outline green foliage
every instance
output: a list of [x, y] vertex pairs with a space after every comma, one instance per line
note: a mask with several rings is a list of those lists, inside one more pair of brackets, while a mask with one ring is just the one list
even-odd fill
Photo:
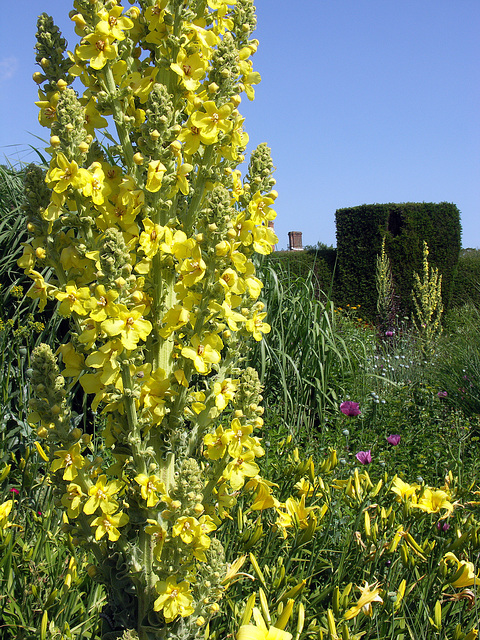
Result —
[[390, 258], [394, 285], [402, 313], [409, 315], [413, 310], [410, 294], [413, 284], [413, 272], [421, 270], [423, 241], [428, 243], [432, 265], [438, 267], [443, 279], [443, 301], [446, 309], [449, 305], [460, 248], [460, 216], [457, 206], [447, 203], [414, 203], [392, 204], [367, 205], [337, 210], [336, 214], [339, 281], [335, 291], [336, 300], [341, 304], [361, 304], [365, 314], [370, 320], [374, 320], [376, 315], [375, 267], [377, 255], [381, 252], [382, 238], [385, 237], [386, 254]]
[[302, 251], [284, 251], [274, 252], [264, 259], [264, 262], [271, 266], [277, 273], [283, 284], [288, 288], [289, 282], [299, 278], [307, 279], [311, 278], [315, 288], [315, 295], [320, 298], [323, 292], [328, 292], [331, 288], [334, 275], [336, 250], [332, 248], [317, 249], [313, 248]]
[[265, 261], [262, 275], [267, 303], [267, 320], [273, 329], [251, 353], [250, 362], [261, 374], [261, 381], [270, 392], [268, 396], [269, 406], [282, 408], [283, 416], [293, 433], [297, 432], [302, 424], [313, 424], [322, 421], [327, 407], [336, 406], [347, 379], [353, 378], [358, 367], [358, 359], [361, 352], [355, 353], [347, 344], [336, 325], [336, 316], [332, 301], [322, 302], [316, 294], [316, 283], [312, 272], [305, 278], [288, 276], [282, 262], [273, 269], [270, 262]]
[[[480, 416], [480, 311], [472, 303], [450, 310], [445, 319], [445, 337], [439, 342], [437, 356], [433, 363], [434, 369], [432, 377], [437, 383], [442, 392], [447, 394], [444, 400], [449, 406], [459, 408], [468, 416]], [[476, 431], [480, 433], [480, 425], [477, 425]]]
[[455, 277], [452, 298], [452, 306], [460, 307], [466, 304], [473, 304], [480, 309], [480, 250], [476, 249], [461, 249], [457, 270]]

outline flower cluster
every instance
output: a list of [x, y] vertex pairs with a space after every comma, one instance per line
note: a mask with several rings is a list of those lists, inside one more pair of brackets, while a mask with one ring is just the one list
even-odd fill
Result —
[[[44, 175], [36, 166], [29, 169], [26, 180], [28, 229], [32, 235], [18, 263], [33, 282], [27, 296], [37, 299], [42, 310], [49, 299], [57, 302], [59, 313], [72, 321], [71, 340], [58, 349], [63, 369], [59, 370], [53, 353], [43, 344], [32, 355], [32, 420], [35, 424], [66, 518], [66, 527], [75, 542], [92, 548], [98, 560], [95, 578], [109, 584], [111, 633], [136, 627], [141, 635], [148, 616], [148, 632], [195, 635], [217, 610], [226, 567], [220, 543], [212, 536], [247, 481], [262, 485], [256, 458], [264, 454], [259, 438], [252, 433], [263, 424], [258, 375], [239, 366], [248, 340], [260, 341], [269, 329], [252, 258], [255, 253], [269, 254], [278, 240], [270, 224], [275, 217], [273, 166], [265, 143], [253, 152], [245, 181], [236, 167], [243, 161], [248, 138], [239, 109], [242, 91], [251, 99], [261, 76], [253, 71], [251, 59], [259, 43], [250, 37], [256, 22], [252, 0], [139, 1], [126, 9], [116, 0], [75, 0], [71, 16], [81, 40], [72, 53], [48, 15], [39, 16], [37, 39], [40, 123], [50, 130], [50, 166]], [[91, 399], [91, 409], [103, 416], [105, 453], [91, 456], [91, 430], [77, 427], [67, 401], [70, 387], [77, 382]], [[125, 606], [124, 590], [136, 593], [130, 608]], [[125, 571], [112, 571], [113, 558]], [[71, 85], [84, 87], [80, 95]]]

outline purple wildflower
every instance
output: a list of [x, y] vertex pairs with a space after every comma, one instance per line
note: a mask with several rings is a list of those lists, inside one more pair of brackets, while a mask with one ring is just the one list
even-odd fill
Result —
[[340, 411], [347, 416], [352, 417], [357, 416], [361, 414], [359, 407], [359, 403], [351, 401], [345, 401], [340, 404]]
[[392, 330], [388, 330], [385, 332], [385, 336], [388, 337], [393, 337], [394, 333]]
[[448, 394], [447, 391], [439, 391], [437, 394], [437, 395], [439, 398], [443, 398], [447, 397]]
[[401, 436], [397, 434], [392, 434], [387, 437], [387, 442], [393, 446], [397, 446], [399, 443], [401, 439]]
[[372, 450], [367, 450], [369, 451], [359, 451], [355, 456], [360, 463], [364, 465], [372, 462], [371, 451]]
[[17, 495], [19, 494], [19, 490], [15, 488], [14, 489], [13, 487], [9, 489], [9, 493], [10, 492], [14, 494]]

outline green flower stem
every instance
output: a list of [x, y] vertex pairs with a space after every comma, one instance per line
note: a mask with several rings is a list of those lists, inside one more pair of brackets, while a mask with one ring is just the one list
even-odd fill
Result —
[[142, 552], [145, 581], [145, 588], [137, 588], [138, 608], [138, 631], [140, 640], [149, 640], [149, 636], [147, 631], [143, 626], [143, 621], [147, 615], [150, 608], [153, 593], [156, 580], [153, 570], [153, 560], [152, 537], [142, 528], [139, 533], [139, 545]]
[[208, 176], [208, 171], [212, 164], [214, 153], [214, 145], [210, 145], [205, 151], [203, 157], [203, 167], [198, 169], [199, 170], [195, 184], [195, 191], [188, 208], [185, 220], [185, 232], [189, 233], [193, 224], [195, 214], [198, 213], [198, 207], [203, 196]]
[[112, 70], [108, 64], [104, 69], [104, 74], [105, 86], [111, 98], [111, 104], [114, 120], [121, 145], [124, 152], [126, 164], [130, 173], [136, 174], [136, 166], [133, 160], [133, 149], [125, 122], [124, 115], [124, 110], [122, 105], [116, 96], [117, 96], [116, 86]]
[[160, 367], [164, 370], [167, 378], [171, 375], [173, 368], [173, 362], [172, 355], [174, 347], [174, 339], [172, 335], [165, 339], [158, 335], [159, 325], [161, 321], [161, 309], [168, 309], [174, 306], [176, 299], [176, 295], [174, 290], [175, 282], [175, 272], [171, 269], [161, 269], [160, 264], [160, 257], [157, 253], [153, 260], [153, 268], [152, 268], [154, 284], [153, 293], [153, 304], [154, 316], [157, 320], [154, 329], [156, 339], [153, 348], [153, 371]]

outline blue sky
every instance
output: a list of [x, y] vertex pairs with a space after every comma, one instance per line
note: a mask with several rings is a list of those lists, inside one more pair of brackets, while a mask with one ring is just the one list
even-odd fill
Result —
[[[476, 0], [300, 0], [257, 0], [259, 50], [253, 58], [254, 68], [263, 75], [253, 103], [244, 98], [239, 110], [246, 118], [245, 127], [250, 136], [249, 151], [260, 142], [267, 142], [272, 149], [278, 191], [276, 228], [280, 248], [287, 247], [289, 230], [302, 231], [304, 244], [322, 242], [335, 245], [335, 209], [375, 202], [454, 202], [461, 211], [464, 247], [480, 247], [480, 38], [480, 2]], [[45, 137], [48, 132], [37, 123], [36, 87], [30, 76], [36, 70], [34, 56], [36, 16], [43, 11], [52, 14], [72, 48], [77, 40], [67, 14], [73, 6], [69, 0], [17, 0], [2, 7], [0, 41], [0, 162], [7, 156], [12, 162], [36, 159], [28, 145], [42, 146], [33, 135]]]

